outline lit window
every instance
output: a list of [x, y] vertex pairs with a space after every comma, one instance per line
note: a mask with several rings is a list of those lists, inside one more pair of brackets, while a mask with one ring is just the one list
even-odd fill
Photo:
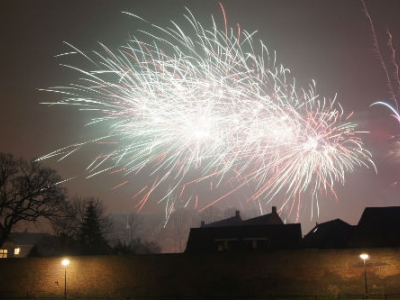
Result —
[[19, 248], [15, 248], [14, 251], [14, 255], [19, 255], [20, 253], [20, 248], [18, 247]]
[[7, 258], [8, 250], [6, 249], [0, 249], [0, 258]]

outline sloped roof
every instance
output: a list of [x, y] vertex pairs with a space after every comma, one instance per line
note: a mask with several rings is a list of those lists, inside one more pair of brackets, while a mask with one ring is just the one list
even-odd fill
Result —
[[280, 225], [284, 224], [283, 222], [277, 213], [273, 211], [272, 213], [260, 216], [246, 220], [243, 221], [242, 224], [247, 226], [250, 225]]
[[239, 226], [243, 223], [242, 219], [241, 219], [239, 211], [236, 211], [236, 212], [235, 216], [225, 219], [207, 224], [202, 223], [201, 227], [203, 228], [206, 227], [222, 227]]
[[354, 230], [353, 234], [349, 242], [349, 247], [395, 247], [400, 246], [400, 206], [393, 206], [389, 207], [366, 207], [357, 226]]
[[51, 235], [47, 233], [41, 233], [21, 232], [13, 232], [9, 234], [8, 240], [12, 241], [16, 245], [35, 245], [43, 239], [47, 237], [51, 237]]
[[354, 228], [355, 227], [339, 219], [333, 220], [318, 224], [307, 234], [303, 238], [301, 243], [302, 247], [311, 248], [342, 248], [346, 247], [353, 231]]
[[283, 222], [277, 213], [276, 207], [272, 207], [271, 213], [245, 220], [240, 217], [240, 212], [236, 210], [235, 216], [225, 219], [207, 224], [202, 223], [201, 227], [220, 227], [239, 226], [262, 225], [280, 225], [284, 224]]
[[366, 207], [362, 215], [358, 224], [359, 227], [368, 226], [374, 227], [378, 226], [380, 227], [385, 226], [394, 226], [392, 225], [400, 226], [400, 206], [392, 206], [388, 207]]

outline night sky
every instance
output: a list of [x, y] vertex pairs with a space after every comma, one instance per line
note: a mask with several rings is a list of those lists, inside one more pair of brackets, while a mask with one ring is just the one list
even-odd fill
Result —
[[[278, 62], [289, 68], [298, 85], [308, 85], [314, 78], [319, 95], [329, 98], [337, 97], [346, 112], [354, 111], [355, 115], [352, 120], [359, 124], [359, 129], [371, 131], [363, 137], [367, 148], [371, 150], [379, 174], [362, 167], [346, 177], [346, 186], [337, 185], [336, 190], [340, 202], [331, 199], [320, 198], [320, 216], [310, 220], [310, 213], [303, 214], [300, 220], [305, 234], [313, 224], [339, 218], [351, 224], [357, 223], [364, 208], [368, 206], [398, 206], [400, 190], [396, 184], [400, 177], [398, 161], [387, 158], [386, 152], [391, 149], [392, 136], [400, 133], [400, 126], [384, 107], [369, 107], [375, 101], [394, 103], [390, 97], [386, 78], [373, 45], [371, 28], [363, 10], [361, 2], [356, 0], [245, 0], [222, 1], [227, 13], [229, 25], [233, 27], [238, 23], [249, 32], [258, 31], [257, 38], [263, 40], [269, 49], [276, 51]], [[214, 15], [222, 27], [221, 12], [217, 1], [201, 0], [180, 1], [90, 0], [57, 1], [49, 0], [24, 1], [20, 0], [4, 0], [0, 11], [1, 33], [0, 61], [1, 69], [0, 151], [29, 159], [41, 156], [59, 148], [85, 139], [99, 129], [84, 127], [89, 120], [85, 114], [71, 107], [48, 106], [38, 104], [44, 101], [58, 101], [60, 95], [44, 92], [39, 89], [68, 84], [77, 78], [77, 74], [59, 66], [66, 61], [55, 56], [69, 50], [63, 43], [65, 41], [84, 51], [99, 50], [98, 41], [114, 49], [124, 45], [131, 34], [142, 28], [143, 23], [120, 12], [128, 11], [161, 26], [170, 25], [170, 19], [181, 21], [185, 5], [204, 24], [210, 24], [210, 15]], [[145, 178], [135, 178], [133, 186], [112, 190], [120, 178], [101, 176], [85, 180], [81, 173], [92, 158], [89, 149], [60, 163], [50, 160], [44, 163], [57, 169], [64, 178], [77, 176], [76, 180], [70, 181], [67, 185], [70, 195], [99, 197], [105, 201], [111, 211], [134, 211], [131, 196]], [[394, 47], [400, 51], [400, 0], [373, 0], [366, 3], [375, 25], [380, 45], [385, 49], [387, 40], [386, 29], [392, 31]], [[234, 202], [223, 205], [240, 208]], [[389, 59], [388, 52], [383, 51], [383, 58]], [[294, 221], [289, 217], [288, 222]]]

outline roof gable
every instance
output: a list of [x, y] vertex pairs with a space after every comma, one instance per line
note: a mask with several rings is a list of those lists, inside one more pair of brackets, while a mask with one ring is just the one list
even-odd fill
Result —
[[395, 224], [400, 225], [400, 206], [390, 207], [367, 207], [364, 211], [357, 226], [387, 226], [387, 225], [391, 226]]
[[301, 243], [303, 247], [310, 248], [342, 248], [346, 247], [353, 231], [354, 226], [348, 224], [340, 219], [333, 220], [318, 224], [307, 234], [303, 238]]
[[207, 224], [206, 225], [203, 221], [201, 225], [202, 228], [207, 227], [222, 227], [239, 226], [243, 223], [242, 219], [241, 219], [239, 211], [236, 211], [235, 216], [225, 219]]
[[245, 220], [242, 220], [239, 210], [235, 212], [235, 216], [229, 218], [214, 222], [208, 224], [202, 223], [201, 227], [217, 227], [240, 226], [263, 225], [280, 225], [284, 224], [283, 222], [277, 213], [276, 207], [272, 207], [271, 213]]
[[395, 207], [369, 207], [365, 209], [358, 224], [354, 230], [353, 234], [349, 243], [349, 247], [400, 247], [400, 206]]
[[249, 219], [242, 222], [242, 225], [247, 225], [245, 226], [252, 225], [280, 225], [284, 224], [278, 214], [274, 213], [270, 213], [265, 215]]
[[14, 245], [35, 245], [44, 238], [46, 237], [50, 237], [51, 235], [47, 233], [38, 233], [18, 232], [14, 232], [9, 235], [8, 239], [14, 243]]

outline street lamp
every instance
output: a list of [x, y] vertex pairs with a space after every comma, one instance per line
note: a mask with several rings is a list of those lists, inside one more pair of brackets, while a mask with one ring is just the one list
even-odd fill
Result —
[[365, 298], [368, 298], [368, 291], [367, 278], [366, 261], [368, 258], [369, 260], [369, 255], [365, 253], [361, 253], [363, 254], [360, 254], [360, 257], [363, 261], [364, 269], [364, 273], [365, 289]]
[[67, 298], [67, 266], [69, 265], [70, 261], [67, 259], [63, 259], [61, 263], [64, 267], [64, 272], [65, 270], [64, 275], [65, 275], [64, 278], [65, 279], [64, 282], [64, 300], [68, 299]]

